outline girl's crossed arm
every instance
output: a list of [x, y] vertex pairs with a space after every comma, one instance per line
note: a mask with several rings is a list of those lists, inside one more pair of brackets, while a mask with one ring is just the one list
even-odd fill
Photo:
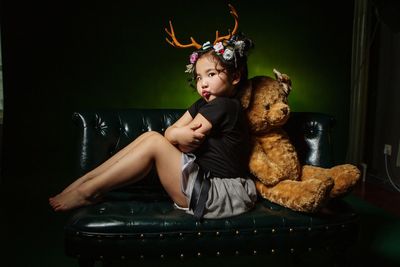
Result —
[[197, 114], [195, 118], [192, 118], [189, 112], [187, 110], [183, 116], [166, 130], [164, 135], [172, 144], [177, 146], [182, 152], [190, 152], [194, 150], [201, 145], [205, 137], [205, 135], [209, 133], [212, 127], [211, 123], [203, 116], [201, 114]]

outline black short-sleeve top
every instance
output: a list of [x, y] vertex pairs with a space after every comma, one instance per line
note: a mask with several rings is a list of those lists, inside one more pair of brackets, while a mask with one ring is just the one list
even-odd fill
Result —
[[192, 152], [197, 156], [196, 161], [203, 170], [210, 171], [212, 176], [217, 177], [248, 177], [248, 166], [250, 146], [248, 127], [241, 105], [238, 99], [225, 97], [218, 97], [207, 103], [203, 98], [196, 101], [188, 110], [193, 119], [199, 113], [207, 119], [212, 125], [212, 129], [200, 147]]

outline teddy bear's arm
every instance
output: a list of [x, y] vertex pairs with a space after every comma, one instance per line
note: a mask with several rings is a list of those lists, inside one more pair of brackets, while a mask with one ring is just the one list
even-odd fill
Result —
[[280, 132], [273, 132], [253, 139], [253, 149], [250, 160], [250, 172], [268, 186], [274, 185], [284, 180], [295, 180], [299, 179], [300, 173], [300, 166], [295, 149], [286, 136]]

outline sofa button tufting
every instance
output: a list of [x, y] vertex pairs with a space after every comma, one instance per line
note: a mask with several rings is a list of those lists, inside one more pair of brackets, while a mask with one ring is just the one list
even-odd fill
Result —
[[257, 255], [257, 251], [255, 249], [253, 252], [253, 255]]
[[220, 232], [218, 230], [216, 233], [216, 236], [219, 236], [220, 234]]
[[184, 258], [184, 254], [182, 252], [180, 255], [181, 260], [182, 259]]
[[257, 234], [257, 230], [254, 230], [253, 233], [256, 234]]
[[271, 249], [271, 253], [273, 254], [277, 251], [275, 249]]
[[290, 227], [289, 232], [293, 232], [294, 231], [292, 227], [291, 229]]
[[312, 252], [312, 248], [310, 246], [308, 249], [308, 252]]
[[199, 257], [201, 257], [202, 256], [200, 252], [198, 252], [197, 255]]
[[239, 251], [236, 250], [235, 253], [235, 255], [239, 255]]
[[271, 232], [274, 233], [277, 231], [274, 229], [272, 229]]
[[203, 233], [199, 232], [196, 234], [200, 237], [202, 234]]
[[218, 250], [216, 253], [217, 256], [220, 256], [221, 254]]
[[240, 233], [239, 229], [238, 231], [237, 229], [235, 232], [236, 235], [239, 235]]
[[290, 250], [291, 253], [294, 253], [295, 250], [292, 248]]

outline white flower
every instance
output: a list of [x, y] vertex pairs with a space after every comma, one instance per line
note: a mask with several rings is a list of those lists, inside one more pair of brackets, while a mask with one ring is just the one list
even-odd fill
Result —
[[241, 41], [237, 41], [233, 44], [235, 45], [235, 50], [237, 50], [239, 52], [240, 56], [243, 56], [243, 52], [244, 52], [245, 45], [244, 41], [243, 41], [239, 40]]
[[216, 43], [213, 47], [216, 52], [220, 52], [219, 51], [224, 49], [224, 47], [222, 43], [223, 42], [220, 42]]
[[223, 54], [223, 58], [228, 61], [230, 61], [234, 56], [234, 52], [231, 48], [227, 48], [227, 50], [226, 48]]

